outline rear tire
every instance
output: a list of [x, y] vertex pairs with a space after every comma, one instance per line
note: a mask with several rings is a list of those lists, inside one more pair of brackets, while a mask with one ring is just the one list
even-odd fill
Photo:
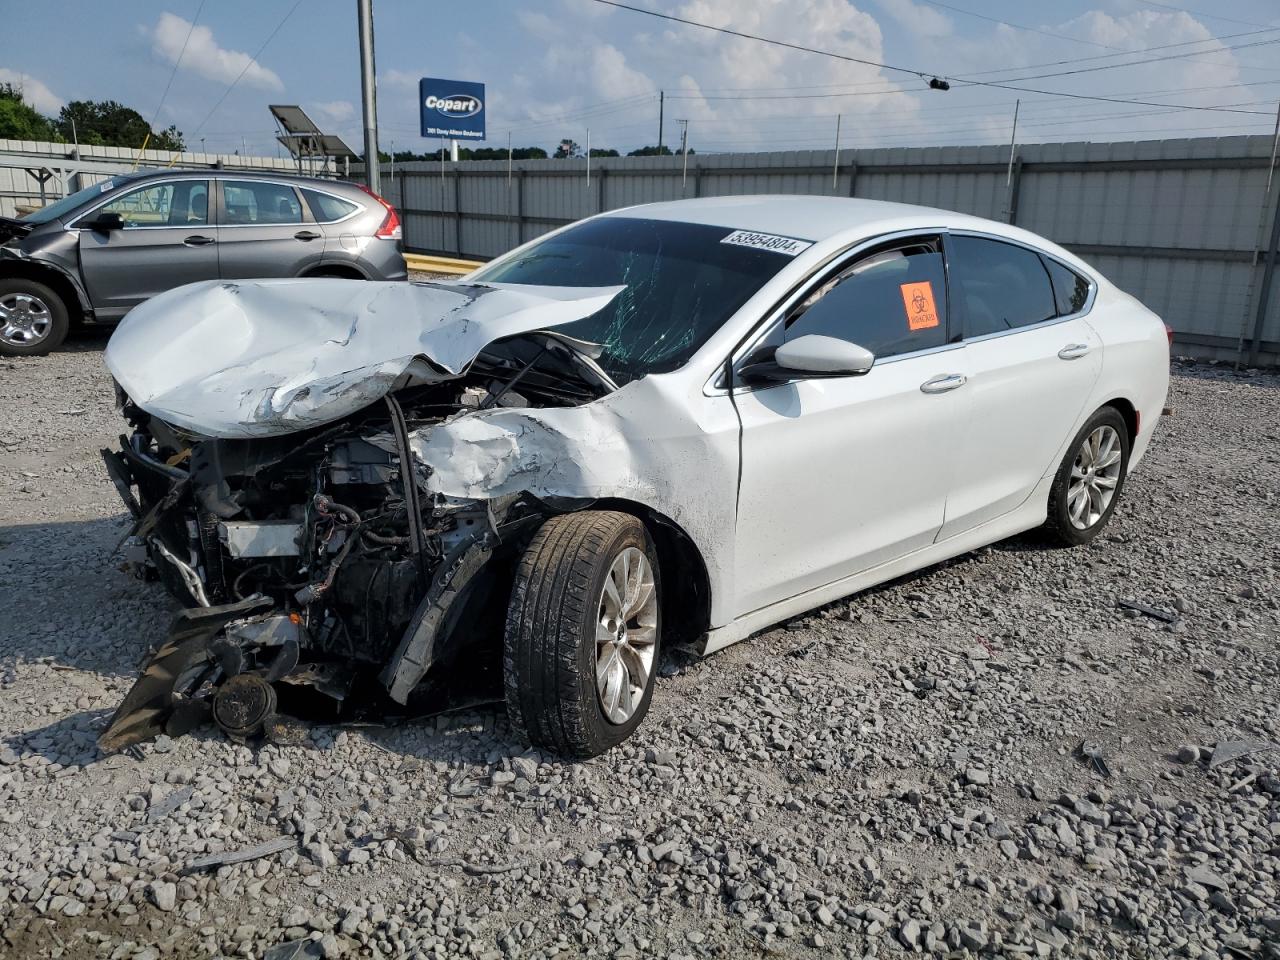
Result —
[[1045, 532], [1055, 540], [1067, 546], [1079, 546], [1092, 541], [1106, 525], [1120, 500], [1128, 469], [1131, 441], [1124, 417], [1114, 407], [1106, 406], [1095, 412], [1072, 440], [1050, 490]]
[[33, 280], [19, 277], [0, 279], [0, 356], [44, 356], [63, 343], [69, 328], [69, 313], [60, 296], [48, 286]]
[[660, 643], [660, 583], [656, 552], [644, 525], [632, 515], [608, 511], [585, 511], [552, 518], [538, 530], [518, 564], [508, 610], [504, 641], [504, 682], [508, 717], [515, 733], [524, 741], [568, 757], [585, 758], [599, 755], [629, 737], [646, 715], [652, 696]]

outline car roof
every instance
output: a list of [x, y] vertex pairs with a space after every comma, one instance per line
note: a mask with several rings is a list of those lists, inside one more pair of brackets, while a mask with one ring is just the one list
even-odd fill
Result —
[[796, 195], [743, 195], [679, 200], [634, 206], [602, 215], [688, 222], [785, 236], [817, 242], [853, 232], [871, 232], [867, 228], [912, 229], [926, 225], [966, 227], [992, 232], [1008, 233], [1008, 225], [951, 211], [910, 204], [855, 198]]
[[149, 178], [160, 179], [169, 179], [175, 177], [212, 177], [227, 179], [283, 181], [306, 185], [327, 186], [331, 188], [335, 186], [351, 185], [339, 180], [314, 177], [307, 177], [282, 172], [242, 170], [234, 168], [177, 168], [175, 169], [150, 170], [122, 175], [130, 182], [142, 181]]

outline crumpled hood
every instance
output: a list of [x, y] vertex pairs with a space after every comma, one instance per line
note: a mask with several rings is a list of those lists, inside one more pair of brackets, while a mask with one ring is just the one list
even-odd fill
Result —
[[279, 436], [337, 420], [366, 406], [407, 381], [427, 382], [461, 375], [488, 344], [508, 336], [549, 328], [586, 317], [605, 307], [624, 287], [576, 288], [506, 284], [373, 282], [332, 278], [202, 282], [170, 290], [132, 309], [110, 339], [105, 356], [107, 368], [137, 406], [163, 420], [206, 436], [228, 438]]

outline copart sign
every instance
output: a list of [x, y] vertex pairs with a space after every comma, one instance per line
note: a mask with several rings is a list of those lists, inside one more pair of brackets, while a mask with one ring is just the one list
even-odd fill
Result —
[[419, 101], [421, 121], [421, 136], [454, 139], [485, 140], [485, 85], [481, 83], [433, 78], [421, 78], [419, 89]]

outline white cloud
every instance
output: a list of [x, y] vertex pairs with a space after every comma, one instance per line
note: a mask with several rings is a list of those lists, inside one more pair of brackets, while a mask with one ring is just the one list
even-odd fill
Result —
[[28, 74], [22, 74], [7, 68], [0, 67], [0, 83], [9, 83], [22, 89], [25, 101], [36, 110], [46, 115], [56, 115], [66, 102], [42, 82]]
[[319, 102], [312, 104], [315, 111], [320, 114], [323, 119], [332, 124], [340, 124], [352, 118], [355, 113], [355, 107], [351, 102], [344, 100], [336, 100], [327, 102]]
[[240, 83], [266, 90], [279, 91], [285, 89], [282, 81], [275, 72], [261, 65], [246, 53], [219, 47], [209, 27], [198, 25], [192, 29], [191, 22], [169, 12], [163, 12], [151, 34], [154, 52], [168, 63], [175, 64], [181, 59], [181, 68], [195, 73], [209, 80], [228, 84], [240, 77]]
[[908, 0], [877, 0], [878, 5], [885, 10], [913, 37], [929, 37], [933, 38], [949, 36], [953, 31], [953, 25], [950, 19], [940, 11], [931, 7]]

